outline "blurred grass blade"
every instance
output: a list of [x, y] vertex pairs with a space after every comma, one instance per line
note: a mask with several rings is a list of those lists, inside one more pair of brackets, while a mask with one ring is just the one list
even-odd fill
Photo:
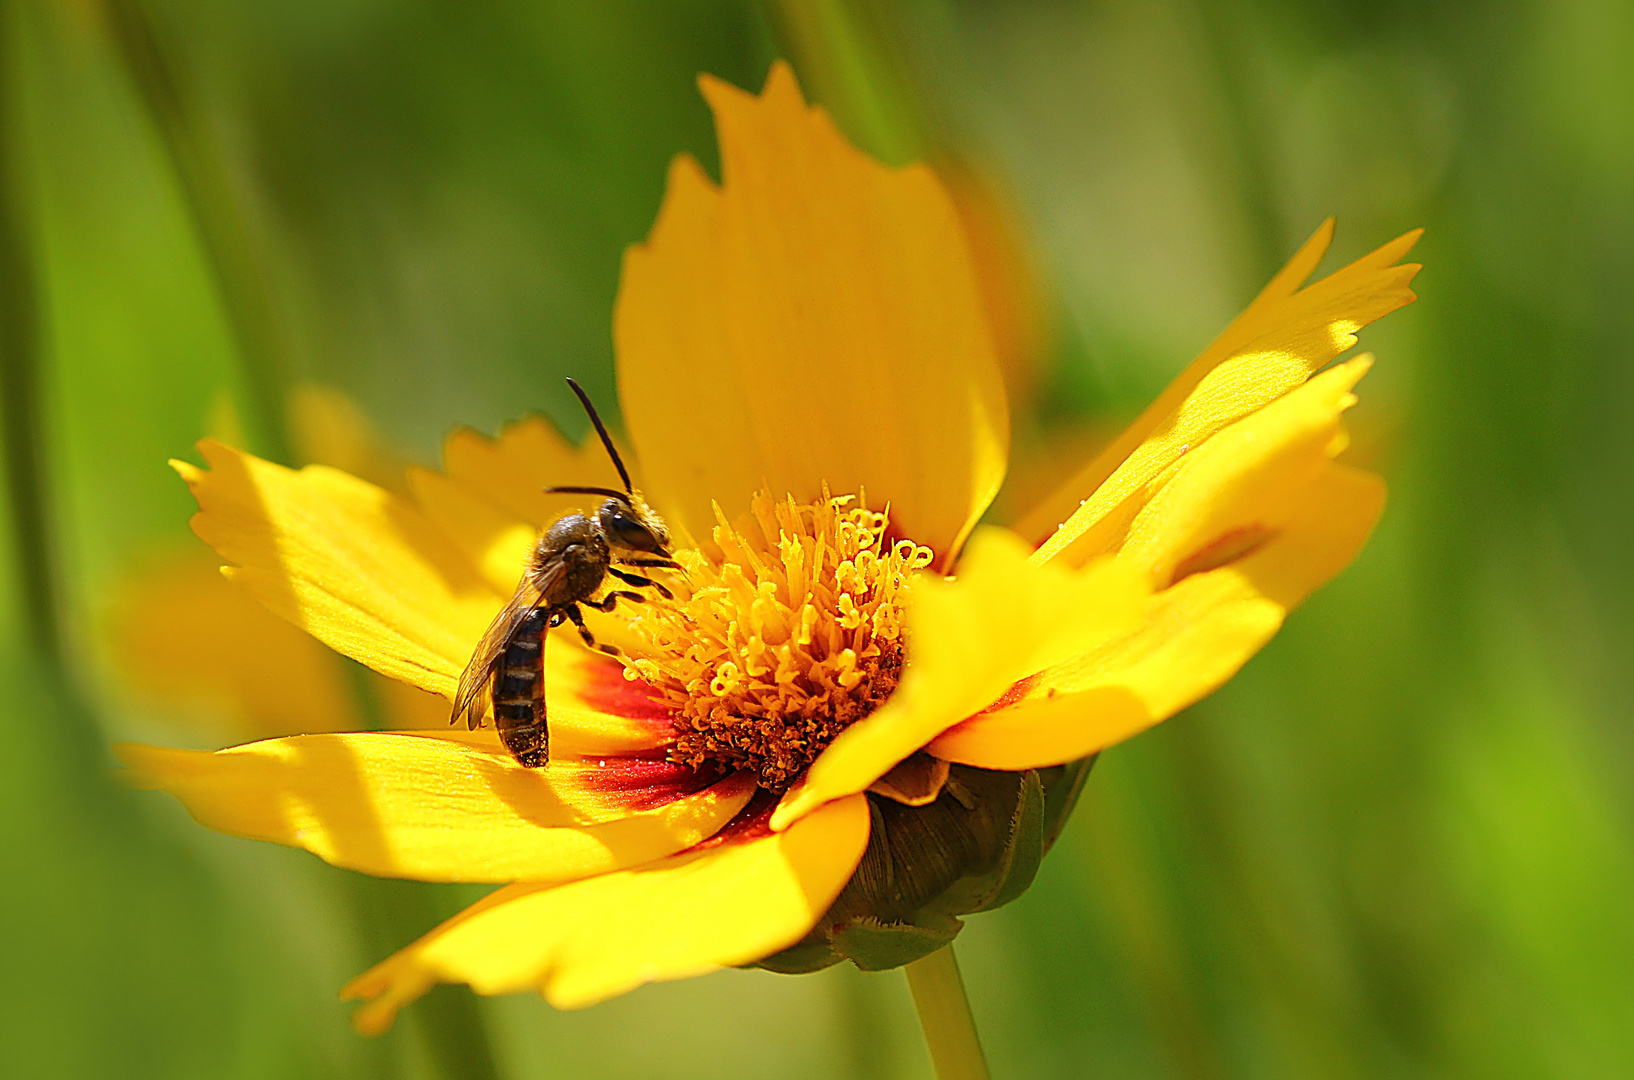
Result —
[[1242, 43], [1244, 35], [1234, 21], [1240, 18], [1240, 11], [1217, 0], [1195, 0], [1196, 17], [1206, 44], [1206, 54], [1217, 91], [1215, 97], [1227, 154], [1231, 157], [1239, 207], [1245, 219], [1246, 233], [1253, 262], [1250, 268], [1252, 281], [1268, 280], [1282, 266], [1289, 237], [1285, 238], [1272, 179], [1274, 153], [1267, 140], [1271, 128], [1252, 82], [1258, 68]]
[[61, 648], [57, 568], [51, 521], [47, 462], [43, 453], [44, 421], [41, 403], [41, 340], [39, 307], [28, 220], [23, 201], [19, 113], [16, 96], [20, 65], [13, 62], [14, 8], [8, 4], [0, 8], [0, 436], [4, 439], [5, 476], [14, 540], [17, 587], [29, 650], [55, 670], [60, 670]]
[[[110, 31], [133, 84], [157, 130], [183, 192], [234, 333], [249, 392], [248, 410], [255, 436], [268, 457], [298, 465], [287, 410], [293, 380], [289, 350], [273, 304], [270, 270], [247, 211], [234, 189], [221, 150], [188, 95], [170, 52], [142, 0], [105, 0]], [[493, 1080], [497, 1075], [480, 1009], [471, 995], [442, 994], [422, 1005], [417, 1017], [426, 1050], [437, 1074], [452, 1080]], [[365, 940], [425, 930], [438, 921], [425, 886], [409, 885], [382, 911], [382, 890], [360, 878], [346, 893]], [[362, 718], [378, 717], [377, 705], [360, 681], [353, 677], [355, 703]]]
[[923, 104], [914, 92], [885, 23], [892, 13], [855, 0], [763, 0], [763, 7], [780, 52], [792, 61], [810, 98], [832, 110], [843, 128], [865, 149], [884, 160], [899, 164], [928, 157], [935, 141], [928, 132]]
[[[425, 996], [405, 1015], [418, 1029], [433, 1075], [448, 1080], [497, 1080], [498, 1073], [479, 999], [466, 987], [446, 985]], [[366, 955], [377, 960], [408, 943], [403, 931], [416, 936], [442, 922], [449, 913], [434, 902], [434, 891], [422, 883], [383, 879], [345, 870], [345, 895], [350, 903]]]
[[105, 0], [111, 36], [169, 156], [189, 208], [234, 333], [249, 391], [248, 412], [260, 449], [275, 460], [294, 465], [285, 412], [287, 397], [293, 382], [288, 346], [273, 306], [268, 265], [238, 194], [234, 191], [220, 148], [193, 104], [143, 0]]

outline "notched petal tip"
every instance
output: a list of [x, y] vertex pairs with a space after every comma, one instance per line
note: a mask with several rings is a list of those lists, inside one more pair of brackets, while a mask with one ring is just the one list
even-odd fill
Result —
[[111, 743], [111, 752], [123, 767], [112, 770], [114, 779], [132, 790], [164, 790], [161, 781], [145, 767], [149, 759], [149, 754], [158, 749], [144, 744], [126, 741]]
[[1041, 554], [1049, 559], [1071, 550], [1070, 558], [1081, 560], [1106, 549], [1100, 545], [1101, 523], [1123, 511], [1179, 459], [1195, 451], [1224, 428], [1285, 395], [1356, 344], [1359, 330], [1416, 299], [1408, 284], [1421, 267], [1397, 262], [1416, 244], [1422, 229], [1407, 233], [1316, 282], [1301, 287], [1324, 253], [1333, 231], [1325, 224], [1235, 321], [1165, 391], [1117, 441], [1024, 518], [1017, 530], [1040, 545]]
[[770, 64], [759, 96], [709, 72], [700, 72], [695, 79], [698, 88], [713, 110], [718, 111], [759, 101], [787, 107], [805, 108], [807, 104], [791, 65], [785, 59], [777, 58]]
[[194, 464], [183, 459], [175, 458], [169, 458], [166, 463], [186, 482], [192, 485], [202, 474], [203, 470]]
[[1145, 504], [1105, 540], [1120, 552], [1119, 557], [1146, 567], [1160, 587], [1135, 632], [1030, 680], [1024, 693], [947, 731], [930, 744], [931, 752], [956, 762], [1007, 769], [1047, 766], [1089, 755], [1151, 726], [1218, 688], [1276, 633], [1288, 611], [1352, 560], [1377, 520], [1384, 500], [1381, 481], [1333, 461], [1347, 443], [1341, 415], [1355, 402], [1353, 388], [1373, 363], [1366, 353], [1322, 372], [1282, 397], [1228, 427], [1169, 468]]
[[722, 185], [709, 184], [684, 158], [672, 165], [669, 189], [649, 241], [628, 250], [614, 319], [621, 397], [629, 430], [658, 490], [671, 497], [677, 522], [699, 537], [708, 530], [712, 498], [735, 520], [765, 477], [771, 489], [814, 503], [823, 489], [890, 493], [894, 521], [906, 535], [948, 557], [998, 490], [1008, 444], [1008, 412], [973, 262], [955, 206], [934, 174], [922, 166], [890, 169], [848, 144], [824, 112], [803, 102], [790, 68], [774, 64], [762, 95], [753, 95], [706, 76], [699, 82], [714, 111], [721, 149]]
[[1152, 598], [1146, 618], [1134, 633], [1076, 661], [1054, 668], [1030, 683], [1026, 694], [1000, 709], [972, 717], [931, 742], [930, 752], [955, 762], [1000, 769], [1037, 768], [1076, 760], [1130, 738], [1209, 694], [1233, 676], [1279, 629], [1287, 613], [1354, 559], [1383, 512], [1384, 486], [1377, 476], [1332, 463], [1290, 499], [1275, 535], [1230, 562], [1184, 576]]

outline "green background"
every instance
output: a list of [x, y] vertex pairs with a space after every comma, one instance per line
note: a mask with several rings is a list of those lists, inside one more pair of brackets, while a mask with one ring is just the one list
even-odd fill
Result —
[[958, 947], [996, 1077], [1605, 1078], [1634, 1076], [1634, 662], [1634, 349], [1634, 7], [1618, 0], [1488, 3], [1170, 0], [742, 4], [719, 0], [233, 0], [9, 0], [0, 20], [0, 358], [6, 478], [0, 734], [0, 1075], [11, 1077], [929, 1077], [902, 975], [728, 973], [644, 989], [582, 1013], [555, 1013], [533, 997], [476, 1001], [464, 989], [439, 989], [377, 1042], [354, 1037], [333, 992], [351, 975], [470, 899], [471, 891], [364, 880], [301, 854], [206, 833], [169, 800], [108, 783], [110, 737], [180, 738], [125, 706], [98, 635], [111, 593], [152, 551], [184, 543], [191, 500], [164, 462], [234, 410], [253, 449], [289, 460], [283, 394], [302, 381], [343, 388], [410, 457], [432, 462], [442, 432], [540, 411], [582, 431], [560, 377], [571, 372], [611, 402], [610, 315], [620, 252], [651, 225], [670, 154], [714, 152], [696, 71], [754, 87], [782, 54], [860, 143], [893, 161], [924, 154], [974, 165], [1011, 203], [1042, 280], [1052, 343], [1023, 432], [1036, 439], [1126, 420], [1202, 347], [1329, 212], [1341, 221], [1331, 268], [1421, 224], [1419, 302], [1363, 335], [1381, 357], [1354, 415], [1359, 454], [1389, 476], [1393, 501], [1370, 547], [1213, 698], [1105, 755], [1072, 824], [1027, 896], [971, 922]]

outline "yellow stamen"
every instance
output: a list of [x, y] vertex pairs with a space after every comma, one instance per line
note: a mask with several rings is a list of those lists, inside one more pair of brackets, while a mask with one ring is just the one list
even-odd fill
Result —
[[840, 732], [882, 703], [896, 687], [903, 663], [903, 595], [909, 574], [932, 563], [934, 552], [909, 540], [887, 541], [888, 514], [868, 510], [863, 496], [831, 496], [825, 488], [823, 499], [811, 505], [776, 500], [765, 490], [753, 498], [750, 515], [733, 525], [718, 508], [714, 540], [722, 554], [718, 562], [692, 551], [680, 554], [688, 576], [673, 601], [654, 600], [635, 611], [631, 626], [647, 645], [625, 660], [627, 677], [643, 679], [668, 700], [679, 735], [670, 759], [695, 766], [711, 764], [757, 772], [762, 785], [776, 790], [790, 784]]

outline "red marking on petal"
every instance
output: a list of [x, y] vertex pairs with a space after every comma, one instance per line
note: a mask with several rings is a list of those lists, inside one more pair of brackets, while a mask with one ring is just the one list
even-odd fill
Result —
[[666, 702], [644, 681], [626, 677], [624, 668], [616, 662], [587, 659], [581, 667], [582, 682], [575, 688], [578, 697], [589, 707], [608, 714], [635, 720], [661, 721], [665, 732], [670, 731], [670, 709]]
[[578, 759], [587, 768], [580, 781], [586, 793], [605, 800], [609, 804], [635, 811], [655, 809], [683, 797], [697, 793], [722, 780], [720, 773], [668, 762], [662, 758], [636, 755]]
[[1026, 677], [1016, 682], [1002, 695], [992, 703], [979, 711], [977, 716], [1002, 710], [1013, 706], [1021, 701], [1037, 684], [1041, 678], [1041, 672]]
[[1171, 586], [1191, 575], [1219, 568], [1245, 557], [1262, 546], [1276, 535], [1275, 531], [1263, 525], [1253, 524], [1229, 531], [1189, 556], [1176, 565], [1170, 581]]
[[1039, 672], [1019, 680], [994, 702], [949, 728], [943, 735], [949, 735], [975, 722], [982, 716], [1012, 707], [1021, 702], [1042, 680], [1044, 672]]

